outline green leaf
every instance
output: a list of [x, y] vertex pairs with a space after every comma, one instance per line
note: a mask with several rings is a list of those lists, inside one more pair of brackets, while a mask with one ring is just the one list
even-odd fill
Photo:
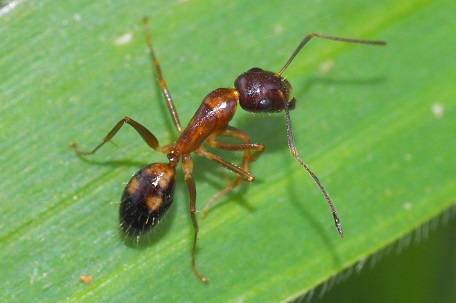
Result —
[[[352, 1], [312, 2], [294, 1], [230, 1], [222, 2], [186, 1], [42, 1], [4, 1], [0, 10], [0, 159], [1, 167], [0, 200], [0, 249], [1, 302], [109, 301], [191, 302], [274, 302], [294, 298], [396, 240], [453, 205], [456, 191], [455, 177], [456, 90], [454, 84], [456, 73], [455, 51], [456, 21], [453, 15], [456, 5], [449, 1]], [[278, 70], [305, 34], [314, 31], [344, 36], [387, 40], [387, 49], [312, 40], [286, 72], [298, 102], [292, 114], [299, 150], [321, 179], [336, 202], [345, 230], [345, 239], [339, 239], [321, 193], [288, 153], [283, 115], [253, 115], [239, 110], [232, 124], [248, 131], [255, 142], [265, 143], [268, 149], [251, 168], [257, 179], [223, 200], [201, 224], [197, 259], [200, 270], [210, 278], [209, 286], [203, 285], [191, 274], [190, 255], [192, 228], [188, 213], [188, 200], [181, 174], [173, 208], [148, 241], [125, 243], [117, 222], [119, 197], [131, 174], [147, 163], [167, 160], [164, 156], [150, 151], [133, 130], [124, 128], [115, 139], [118, 148], [108, 145], [86, 160], [76, 157], [67, 144], [76, 141], [84, 147], [94, 147], [116, 122], [127, 114], [148, 126], [164, 145], [177, 138], [150, 66], [140, 21], [145, 14], [151, 19], [154, 44], [183, 122], [189, 120], [205, 94], [218, 87], [230, 87], [238, 74], [254, 66]], [[197, 183], [199, 208], [232, 177], [227, 171], [195, 156], [195, 176]], [[78, 281], [81, 274], [92, 274], [93, 282], [87, 285]]]

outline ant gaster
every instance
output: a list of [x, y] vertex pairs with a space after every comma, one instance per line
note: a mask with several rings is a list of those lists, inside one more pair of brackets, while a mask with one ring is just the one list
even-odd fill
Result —
[[[191, 257], [192, 271], [200, 281], [207, 283], [208, 279], [197, 269], [195, 257], [198, 231], [198, 225], [196, 217], [196, 186], [192, 175], [193, 165], [191, 153], [195, 152], [199, 155], [216, 162], [238, 175], [221, 191], [213, 196], [203, 210], [205, 214], [222, 196], [230, 192], [244, 179], [252, 183], [254, 177], [249, 171], [249, 166], [264, 149], [264, 145], [251, 143], [249, 134], [228, 124], [235, 114], [238, 103], [245, 110], [251, 112], [285, 112], [287, 128], [288, 145], [292, 155], [310, 175], [322, 193], [331, 210], [338, 233], [343, 238], [343, 229], [333, 201], [316, 175], [302, 159], [296, 148], [289, 111], [295, 107], [297, 101], [293, 98], [291, 85], [282, 75], [298, 53], [313, 38], [318, 38], [342, 42], [375, 45], [386, 45], [385, 41], [378, 41], [344, 38], [313, 33], [306, 35], [279, 72], [272, 72], [257, 68], [253, 68], [242, 74], [234, 81], [234, 88], [218, 88], [207, 95], [185, 129], [183, 129], [172, 98], [153, 47], [148, 25], [148, 19], [144, 18], [145, 37], [160, 86], [179, 136], [173, 144], [160, 146], [156, 137], [143, 125], [126, 116], [116, 124], [99, 145], [90, 151], [81, 151], [75, 143], [71, 145], [79, 156], [94, 154], [99, 148], [112, 139], [122, 126], [126, 123], [133, 127], [151, 148], [167, 155], [168, 163], [152, 163], [141, 169], [133, 176], [123, 191], [119, 212], [121, 229], [128, 235], [138, 237], [156, 225], [172, 203], [174, 191], [176, 166], [181, 162], [189, 195], [189, 207], [194, 233]], [[230, 151], [243, 151], [243, 156], [241, 166], [229, 162], [203, 148], [203, 142], [213, 148]], [[226, 143], [218, 140], [218, 136], [226, 136], [241, 140], [240, 144]]]

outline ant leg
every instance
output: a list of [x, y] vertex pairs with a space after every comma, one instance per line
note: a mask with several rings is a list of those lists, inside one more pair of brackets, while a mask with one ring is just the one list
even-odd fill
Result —
[[159, 143], [156, 137], [145, 127], [141, 124], [130, 118], [126, 116], [115, 125], [110, 132], [106, 135], [101, 143], [96, 146], [93, 150], [89, 151], [81, 151], [78, 147], [76, 143], [70, 144], [70, 147], [74, 149], [77, 155], [89, 155], [93, 154], [107, 142], [111, 140], [124, 124], [126, 123], [130, 125], [140, 134], [143, 139], [149, 146], [155, 150], [159, 150]]
[[[212, 147], [225, 150], [236, 151], [244, 151], [244, 153], [241, 168], [246, 171], [249, 171], [249, 164], [254, 161], [264, 150], [264, 145], [260, 144], [250, 143], [250, 138], [248, 134], [243, 131], [233, 127], [229, 126], [227, 130], [219, 135], [227, 136], [235, 138], [242, 140], [243, 144], [233, 144], [220, 142], [216, 140], [216, 138], [209, 137], [207, 141], [208, 145]], [[242, 177], [238, 175], [235, 179], [228, 183], [224, 189], [218, 192], [212, 196], [206, 204], [203, 209], [203, 218], [208, 215], [209, 210], [215, 206], [220, 200], [223, 196], [228, 194], [241, 184]], [[256, 157], [251, 157], [251, 151], [256, 152]]]
[[149, 50], [152, 62], [154, 65], [159, 82], [160, 87], [167, 104], [168, 109], [172, 117], [175, 126], [179, 133], [183, 132], [179, 117], [172, 98], [171, 94], [169, 90], [166, 82], [163, 76], [159, 61], [156, 55], [152, 45], [152, 39], [151, 34], [149, 28], [149, 22], [147, 16], [143, 19], [145, 39]]
[[193, 163], [189, 154], [183, 155], [182, 164], [184, 172], [185, 181], [188, 187], [190, 203], [189, 202], [190, 209], [190, 213], [193, 226], [194, 230], [194, 236], [192, 248], [192, 270], [195, 275], [200, 281], [204, 283], [208, 283], [208, 279], [201, 273], [198, 270], [196, 266], [196, 250], [197, 238], [199, 230], [198, 223], [196, 217], [196, 188], [194, 180], [192, 176]]
[[194, 151], [199, 155], [208, 159], [216, 162], [220, 164], [226, 168], [232, 171], [251, 182], [254, 180], [254, 176], [253, 176], [248, 172], [244, 170], [238, 166], [225, 160], [219, 156], [207, 151], [204, 148], [200, 147]]

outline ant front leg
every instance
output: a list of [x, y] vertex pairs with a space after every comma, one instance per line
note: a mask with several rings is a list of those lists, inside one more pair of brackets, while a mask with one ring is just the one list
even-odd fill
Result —
[[78, 147], [76, 143], [70, 144], [70, 147], [74, 149], [77, 155], [89, 155], [93, 154], [107, 142], [111, 140], [121, 128], [125, 123], [130, 125], [140, 134], [143, 139], [149, 146], [155, 150], [159, 150], [159, 143], [156, 137], [145, 127], [143, 125], [128, 117], [125, 117], [117, 123], [112, 129], [104, 138], [102, 142], [96, 146], [93, 150], [89, 151], [81, 151]]
[[208, 279], [204, 275], [198, 271], [196, 264], [196, 250], [197, 238], [199, 230], [198, 223], [196, 217], [196, 188], [194, 180], [192, 174], [193, 167], [193, 163], [189, 154], [183, 155], [182, 164], [185, 180], [188, 188], [190, 201], [189, 205], [191, 218], [194, 230], [194, 236], [192, 248], [192, 270], [195, 275], [200, 281], [204, 283], [208, 283]]
[[[262, 144], [250, 143], [250, 136], [245, 132], [234, 127], [229, 126], [226, 130], [218, 136], [227, 136], [242, 140], [243, 144], [234, 144], [221, 142], [215, 139], [217, 137], [209, 137], [207, 141], [208, 145], [215, 148], [231, 151], [244, 151], [244, 152], [241, 168], [248, 173], [249, 169], [249, 164], [254, 161], [264, 150], [264, 145]], [[207, 216], [209, 210], [217, 204], [223, 196], [228, 194], [241, 184], [242, 178], [239, 174], [235, 179], [228, 183], [224, 189], [214, 194], [206, 204], [203, 210], [203, 217]], [[254, 157], [251, 153], [252, 151], [256, 153]]]

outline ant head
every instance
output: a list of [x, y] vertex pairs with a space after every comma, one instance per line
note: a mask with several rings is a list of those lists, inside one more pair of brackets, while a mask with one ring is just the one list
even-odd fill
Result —
[[292, 88], [289, 82], [279, 74], [263, 70], [259, 68], [252, 68], [238, 77], [235, 81], [235, 86], [239, 93], [239, 101], [242, 108], [247, 111], [254, 112], [278, 112], [284, 110], [286, 106], [290, 109], [295, 108], [295, 99], [289, 100], [291, 94]]

